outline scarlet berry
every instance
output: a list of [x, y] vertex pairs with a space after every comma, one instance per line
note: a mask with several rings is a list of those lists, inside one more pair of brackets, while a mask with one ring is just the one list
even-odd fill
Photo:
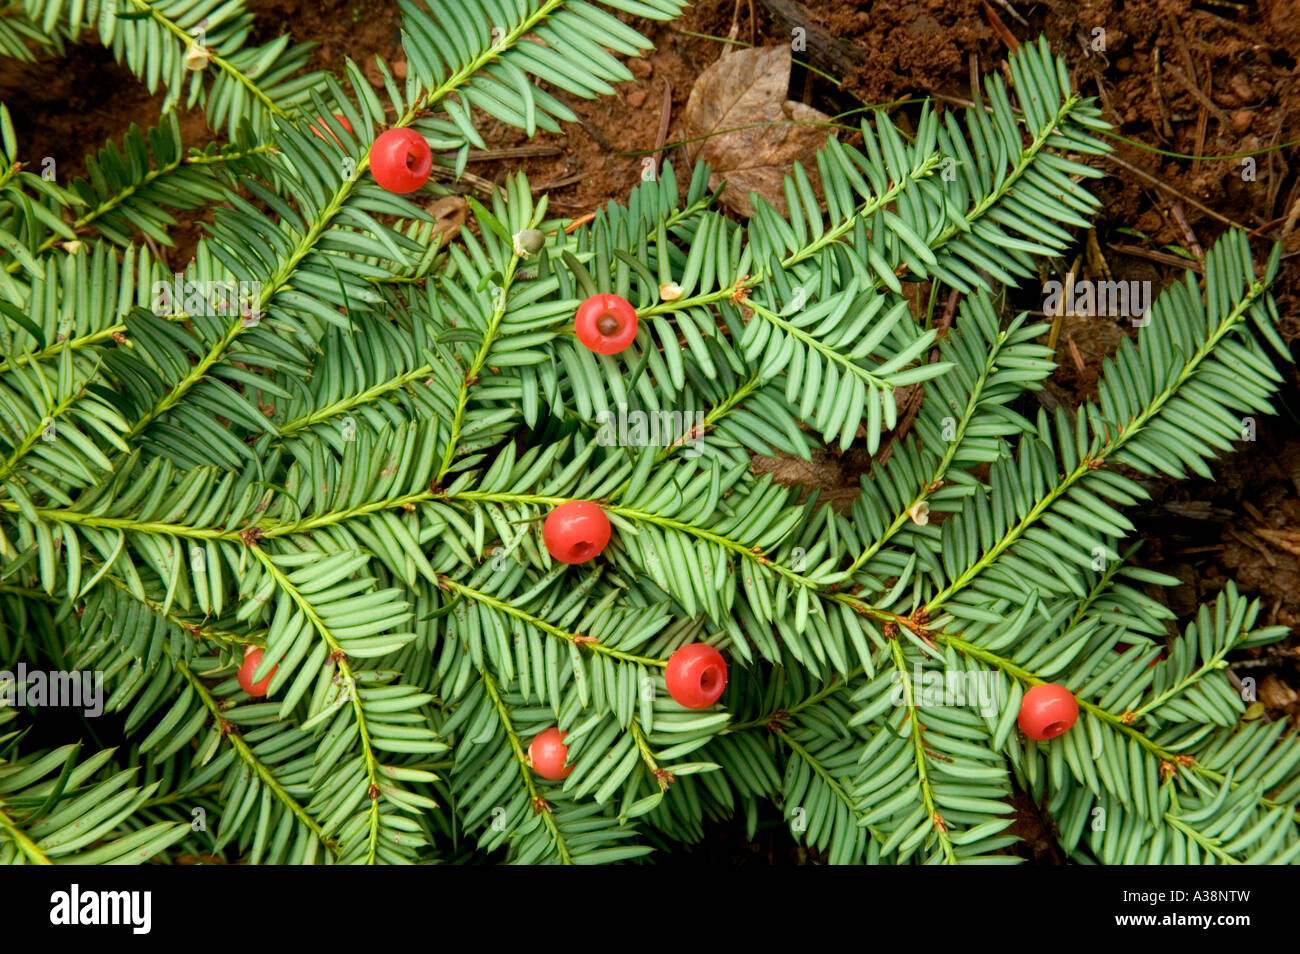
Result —
[[691, 709], [700, 709], [710, 706], [721, 696], [727, 682], [727, 668], [724, 658], [714, 647], [700, 643], [685, 645], [675, 651], [669, 659], [666, 667], [665, 680], [670, 695], [681, 706]]
[[573, 767], [565, 765], [568, 752], [567, 746], [562, 742], [568, 732], [562, 732], [553, 726], [538, 734], [529, 746], [529, 760], [535, 771], [544, 778], [555, 781], [566, 778], [573, 772]]
[[412, 129], [401, 127], [387, 130], [375, 139], [369, 153], [370, 169], [375, 180], [382, 188], [395, 193], [410, 193], [420, 188], [430, 176], [433, 162], [432, 151], [427, 141]]
[[254, 684], [253, 679], [255, 673], [263, 658], [264, 652], [261, 648], [253, 648], [246, 651], [245, 658], [238, 671], [237, 678], [242, 689], [249, 695], [255, 697], [262, 697], [266, 695], [271, 681], [278, 669], [278, 665], [274, 666], [271, 672], [261, 681]]
[[634, 340], [638, 326], [636, 314], [630, 302], [619, 296], [611, 294], [598, 294], [587, 299], [578, 308], [575, 320], [575, 331], [580, 342], [591, 351], [603, 354], [614, 354], [625, 350]]
[[1070, 729], [1077, 720], [1079, 709], [1076, 697], [1068, 690], [1059, 684], [1041, 684], [1033, 687], [1024, 695], [1018, 715], [1019, 726], [1030, 739], [1045, 740], [1057, 737]]
[[[313, 124], [312, 130], [314, 135], [328, 142], [326, 135], [331, 139], [341, 148], [343, 144], [323, 118], [318, 118]], [[347, 119], [341, 113], [335, 113], [334, 118], [346, 129], [348, 133], [352, 133], [353, 129]]]
[[594, 502], [579, 500], [562, 503], [548, 514], [543, 527], [543, 538], [548, 551], [554, 559], [570, 564], [582, 563], [592, 559], [601, 553], [610, 540], [611, 526], [608, 518], [600, 506]]

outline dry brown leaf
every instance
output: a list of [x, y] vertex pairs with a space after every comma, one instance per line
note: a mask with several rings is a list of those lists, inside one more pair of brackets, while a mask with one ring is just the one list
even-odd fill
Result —
[[830, 117], [814, 108], [787, 98], [791, 67], [791, 51], [787, 45], [728, 51], [698, 77], [688, 100], [683, 121], [688, 159], [692, 164], [701, 159], [710, 163], [712, 170], [710, 185], [714, 189], [724, 178], [728, 183], [720, 201], [747, 218], [755, 213], [747, 195], [753, 190], [786, 215], [783, 180], [796, 160], [801, 162], [817, 190], [816, 151], [826, 142], [828, 128], [807, 123], [825, 123]]
[[435, 218], [435, 230], [440, 233], [439, 248], [443, 248], [459, 234], [461, 228], [467, 220], [469, 207], [465, 199], [457, 195], [441, 196], [433, 202], [426, 205], [426, 211]]
[[1259, 685], [1258, 694], [1259, 700], [1269, 707], [1283, 710], [1297, 701], [1297, 692], [1284, 685], [1274, 674], [1268, 674]]
[[773, 457], [750, 454], [751, 470], [758, 477], [769, 473], [777, 483], [802, 489], [817, 488], [821, 501], [830, 503], [839, 513], [847, 513], [861, 493], [861, 488], [854, 474], [845, 470], [843, 459], [819, 447], [813, 447], [809, 461], [780, 451]]

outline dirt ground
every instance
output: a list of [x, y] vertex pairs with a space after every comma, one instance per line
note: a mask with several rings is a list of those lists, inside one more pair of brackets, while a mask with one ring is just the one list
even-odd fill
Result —
[[[724, 37], [745, 44], [788, 44], [793, 23], [832, 41], [797, 54], [790, 96], [832, 114], [923, 94], [956, 104], [970, 98], [970, 77], [997, 68], [1011, 45], [1044, 34], [1067, 57], [1077, 87], [1099, 99], [1118, 134], [1143, 146], [1117, 142], [1113, 158], [1098, 163], [1109, 175], [1094, 186], [1103, 206], [1095, 227], [1095, 249], [1115, 279], [1150, 279], [1160, 289], [1181, 275], [1178, 256], [1191, 261], [1231, 224], [1250, 230], [1258, 259], [1273, 240], [1286, 235], [1284, 267], [1275, 287], [1287, 342], [1300, 338], [1300, 229], [1291, 230], [1300, 204], [1300, 4], [1295, 0], [1045, 0], [935, 0], [845, 3], [828, 0], [702, 0], [675, 24], [630, 21], [656, 44], [646, 60], [629, 63], [635, 77], [610, 98], [567, 102], [582, 119], [558, 134], [525, 135], [487, 120], [481, 128], [491, 148], [532, 147], [527, 158], [470, 163], [471, 189], [489, 188], [519, 167], [559, 214], [577, 216], [624, 195], [639, 179], [641, 155], [655, 149], [666, 101], [669, 115], [665, 152], [681, 171], [682, 114], [695, 79], [721, 53]], [[1257, 439], [1216, 464], [1216, 480], [1150, 481], [1153, 499], [1133, 515], [1146, 542], [1139, 560], [1185, 581], [1166, 596], [1183, 617], [1231, 578], [1264, 601], [1266, 622], [1290, 625], [1297, 637], [1257, 654], [1266, 719], [1300, 716], [1300, 382], [1292, 365], [1273, 417], [1258, 421]], [[25, 161], [56, 156], [61, 178], [84, 171], [83, 154], [122, 134], [130, 122], [155, 123], [161, 97], [152, 97], [97, 45], [72, 46], [70, 62], [46, 57], [34, 65], [0, 61], [0, 97], [11, 106]], [[346, 55], [362, 61], [374, 52], [400, 62], [397, 5], [379, 0], [248, 0], [260, 41], [285, 32], [316, 43], [314, 65], [340, 72]], [[1043, 400], [1074, 404], [1093, 395], [1101, 361], [1131, 329], [1113, 319], [1067, 319], [1059, 335], [1058, 369]], [[726, 861], [799, 862], [782, 835], [755, 845], [731, 831], [695, 850]], [[864, 460], [852, 452], [821, 457], [810, 476], [842, 494], [855, 482]], [[181, 117], [187, 145], [201, 145], [212, 136], [199, 113]], [[172, 260], [183, 264], [198, 234], [197, 224], [176, 230]], [[1041, 297], [1031, 289], [1010, 302], [1017, 308], [1041, 308]], [[1253, 178], [1242, 158], [1187, 158], [1239, 156], [1253, 152]], [[1084, 257], [1084, 273], [1099, 266], [1096, 255]]]

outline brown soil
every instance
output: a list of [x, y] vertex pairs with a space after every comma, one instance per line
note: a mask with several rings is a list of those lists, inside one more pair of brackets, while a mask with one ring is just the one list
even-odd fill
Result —
[[[1181, 274], [1166, 258], [1177, 249], [1193, 257], [1233, 223], [1252, 231], [1257, 257], [1286, 231], [1286, 218], [1300, 200], [1296, 160], [1300, 152], [1300, 11], [1293, 0], [1053, 0], [1010, 3], [1027, 22], [1020, 23], [1002, 0], [931, 0], [845, 4], [837, 0], [807, 0], [800, 15], [835, 38], [834, 61], [851, 64], [840, 88], [796, 65], [790, 94], [833, 115], [865, 103], [891, 103], [924, 93], [955, 103], [969, 98], [971, 73], [997, 68], [1010, 44], [1044, 34], [1068, 59], [1076, 85], [1100, 100], [1119, 135], [1171, 153], [1226, 156], [1257, 152], [1253, 181], [1243, 177], [1242, 159], [1190, 160], [1120, 143], [1095, 190], [1104, 204], [1095, 226], [1095, 255], [1078, 248], [1083, 276], [1107, 267], [1116, 279], [1150, 279], [1162, 288]], [[1300, 626], [1300, 378], [1291, 365], [1273, 417], [1260, 419], [1256, 439], [1215, 465], [1216, 480], [1151, 481], [1152, 501], [1133, 515], [1146, 542], [1140, 559], [1185, 580], [1167, 599], [1184, 618], [1231, 577], [1265, 604], [1264, 621]], [[613, 97], [569, 103], [582, 120], [559, 135], [541, 134], [527, 144], [557, 149], [554, 154], [470, 164], [483, 189], [521, 168], [560, 214], [578, 216], [625, 195], [639, 179], [641, 156], [655, 149], [666, 89], [670, 91], [669, 154], [680, 172], [681, 115], [696, 76], [719, 55], [723, 43], [693, 33], [760, 43], [789, 43], [789, 29], [769, 12], [776, 0], [702, 0], [676, 25], [631, 21], [656, 44], [646, 61], [629, 64], [636, 77]], [[123, 134], [129, 123], [155, 123], [161, 97], [151, 97], [97, 45], [73, 46], [67, 61], [45, 57], [35, 65], [0, 61], [0, 97], [11, 106], [24, 161], [57, 158], [60, 182], [84, 171], [83, 153]], [[374, 52], [399, 61], [397, 6], [376, 0], [249, 0], [261, 41], [288, 30], [298, 40], [315, 40], [314, 65], [340, 71], [346, 55], [363, 62]], [[1100, 363], [1132, 329], [1108, 319], [1073, 319], [1060, 329], [1057, 372], [1042, 400], [1070, 405], [1093, 395]], [[1260, 654], [1269, 664], [1253, 671], [1266, 686], [1267, 719], [1296, 715], [1300, 677], [1295, 639]], [[1300, 336], [1300, 228], [1286, 236], [1287, 259], [1275, 287], [1287, 342]], [[865, 465], [859, 452], [848, 460], [828, 453], [807, 473], [840, 499]], [[525, 145], [524, 133], [487, 121], [481, 129], [493, 149]], [[212, 136], [199, 113], [182, 116], [186, 144], [201, 145]], [[172, 261], [183, 262], [197, 237], [192, 226], [176, 231]], [[1041, 309], [1041, 297], [1031, 290], [1012, 296], [1013, 308]], [[1105, 51], [1092, 48], [1096, 28], [1105, 29]]]

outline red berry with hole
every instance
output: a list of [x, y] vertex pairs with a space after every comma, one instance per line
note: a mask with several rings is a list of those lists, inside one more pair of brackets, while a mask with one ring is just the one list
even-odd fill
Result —
[[665, 676], [667, 688], [672, 698], [680, 705], [689, 709], [703, 709], [716, 702], [724, 690], [727, 679], [727, 668], [724, 658], [714, 647], [700, 643], [685, 645], [675, 651], [668, 660]]
[[263, 697], [267, 694], [271, 680], [278, 669], [278, 665], [272, 668], [272, 672], [259, 682], [253, 683], [254, 675], [263, 658], [264, 652], [262, 648], [254, 648], [246, 652], [244, 660], [237, 673], [237, 679], [242, 689], [249, 695], [253, 697]]
[[1058, 684], [1036, 685], [1024, 694], [1018, 716], [1019, 726], [1030, 739], [1045, 740], [1054, 738], [1069, 730], [1077, 721], [1079, 709], [1076, 698], [1069, 690]]
[[568, 732], [562, 732], [556, 727], [550, 727], [537, 735], [529, 746], [529, 759], [532, 766], [538, 774], [549, 780], [558, 781], [568, 777], [573, 772], [573, 767], [565, 765], [568, 752], [567, 746], [562, 742]]
[[370, 170], [376, 182], [387, 191], [404, 194], [416, 191], [427, 181], [431, 173], [433, 161], [432, 151], [427, 141], [411, 128], [400, 127], [387, 130], [376, 139], [369, 152]]
[[[323, 118], [318, 118], [312, 128], [313, 134], [325, 141], [333, 140], [336, 145], [342, 148], [342, 142]], [[352, 133], [353, 129], [348, 120], [341, 113], [335, 113], [334, 117], [344, 128], [348, 133]]]
[[543, 538], [548, 551], [554, 559], [570, 564], [578, 564], [591, 560], [603, 551], [610, 539], [611, 527], [609, 519], [598, 504], [588, 501], [569, 501], [558, 506], [548, 514], [543, 527]]
[[616, 354], [626, 349], [635, 338], [638, 324], [635, 310], [625, 298], [611, 294], [598, 294], [587, 299], [578, 308], [575, 320], [575, 331], [580, 342], [591, 351], [603, 354]]

